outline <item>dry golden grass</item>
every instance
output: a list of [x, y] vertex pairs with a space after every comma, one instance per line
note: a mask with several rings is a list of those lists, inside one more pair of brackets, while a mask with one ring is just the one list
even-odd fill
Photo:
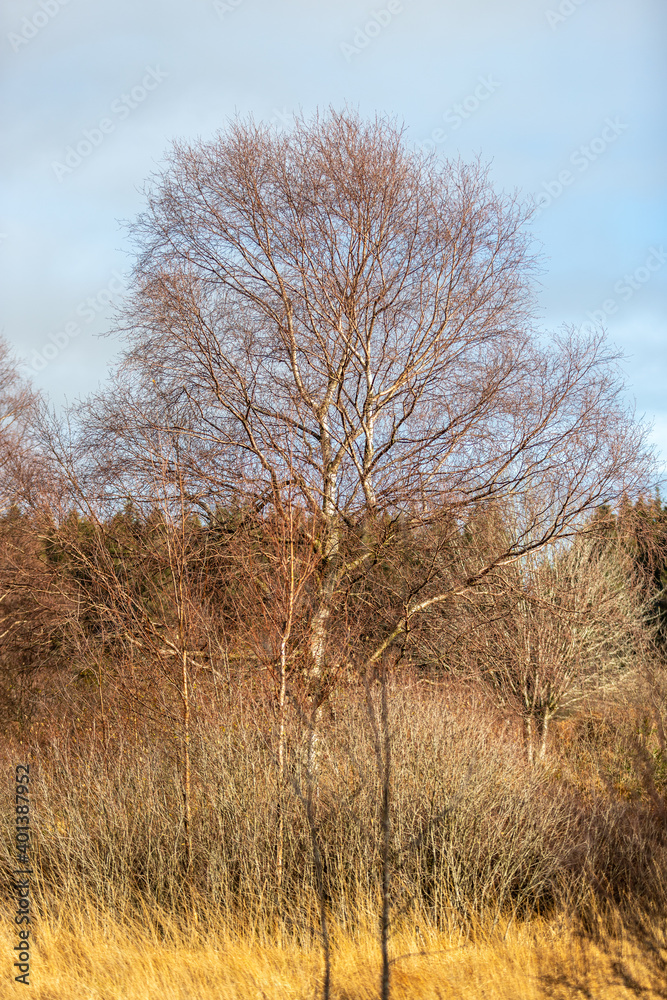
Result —
[[[279, 941], [264, 934], [234, 933], [220, 925], [203, 937], [193, 926], [183, 934], [161, 917], [161, 935], [144, 925], [120, 926], [107, 916], [81, 911], [42, 917], [35, 925], [30, 994], [36, 1000], [239, 1000], [310, 1000], [320, 996], [321, 962], [316, 940], [309, 946], [286, 937]], [[566, 926], [537, 920], [489, 935], [479, 931], [475, 940], [464, 941], [424, 927], [404, 926], [392, 937], [392, 999], [431, 998], [445, 1000], [537, 1000], [542, 998], [603, 1000], [667, 996], [666, 948], [651, 951], [647, 944], [633, 943], [632, 935], [622, 933], [607, 937], [600, 945], [580, 937]], [[374, 1000], [379, 994], [380, 955], [370, 920], [351, 934], [339, 928], [334, 931], [332, 997], [336, 1000]], [[0, 988], [0, 998], [25, 997], [23, 985], [13, 983], [6, 964]], [[14, 943], [10, 920], [4, 919], [0, 934], [0, 947], [7, 957]], [[665, 945], [664, 927], [655, 927], [653, 938]]]

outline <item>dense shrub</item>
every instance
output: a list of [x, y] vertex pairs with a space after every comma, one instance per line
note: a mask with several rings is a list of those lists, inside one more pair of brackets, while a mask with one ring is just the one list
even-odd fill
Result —
[[[308, 928], [317, 900], [310, 832], [302, 799], [306, 789], [304, 742], [297, 719], [291, 719], [287, 787], [279, 787], [270, 714], [227, 706], [218, 718], [199, 723], [193, 737], [193, 853], [188, 871], [183, 843], [183, 801], [179, 778], [178, 743], [168, 731], [154, 741], [130, 733], [110, 735], [107, 749], [90, 731], [75, 741], [56, 736], [33, 745], [31, 752], [38, 905], [46, 906], [57, 898], [89, 898], [108, 907], [119, 916], [130, 916], [146, 905], [185, 915], [198, 907], [273, 924], [277, 918]], [[658, 873], [667, 859], [662, 831], [651, 795], [629, 797], [585, 772], [584, 723], [543, 764], [529, 765], [522, 747], [479, 705], [461, 703], [453, 689], [405, 684], [390, 689], [393, 907], [395, 915], [414, 907], [440, 926], [481, 917], [548, 912], [564, 905], [579, 906], [592, 895], [655, 894]], [[314, 787], [315, 831], [322, 856], [327, 904], [345, 920], [357, 905], [373, 905], [381, 890], [380, 789], [367, 710], [361, 692], [337, 693], [322, 724]], [[284, 810], [284, 874], [280, 891], [275, 883], [278, 802]], [[1, 865], [6, 877], [13, 866], [11, 816], [4, 814]], [[17, 749], [4, 746], [5, 768], [11, 769]], [[632, 727], [625, 734], [629, 754]]]

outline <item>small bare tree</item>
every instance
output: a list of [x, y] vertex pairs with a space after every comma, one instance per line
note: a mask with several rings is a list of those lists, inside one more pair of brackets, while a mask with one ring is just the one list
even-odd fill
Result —
[[272, 509], [265, 518], [253, 510], [243, 518], [230, 542], [229, 554], [236, 567], [237, 590], [234, 603], [235, 625], [244, 647], [259, 668], [266, 672], [272, 682], [277, 734], [276, 754], [280, 789], [277, 804], [276, 886], [280, 894], [283, 880], [284, 792], [289, 783], [287, 752], [289, 706], [309, 733], [316, 709], [303, 683], [304, 673], [301, 667], [308, 654], [308, 621], [311, 613], [312, 595], [317, 585], [317, 562], [312, 536], [313, 525], [292, 502], [291, 488], [289, 484], [282, 495], [283, 517]]
[[550, 722], [574, 710], [588, 695], [610, 694], [640, 666], [650, 644], [654, 627], [645, 589], [628, 556], [619, 545], [606, 544], [593, 535], [582, 535], [571, 545], [549, 553], [529, 554], [517, 565], [505, 567], [490, 578], [484, 590], [466, 596], [460, 603], [455, 623], [450, 623], [450, 665], [482, 679], [501, 708], [517, 715], [522, 721], [528, 760], [545, 757]]
[[46, 681], [46, 675], [61, 667], [68, 654], [63, 636], [76, 610], [71, 595], [59, 587], [53, 568], [45, 564], [39, 540], [40, 519], [33, 507], [38, 489], [48, 490], [44, 466], [32, 433], [39, 398], [4, 340], [0, 339], [0, 698], [3, 714], [20, 724], [28, 721], [37, 700], [37, 678]]
[[22, 374], [19, 363], [12, 355], [6, 342], [0, 338], [0, 514], [5, 512], [14, 504], [26, 505], [34, 495], [36, 481], [41, 477], [39, 454], [32, 437], [32, 428], [40, 397], [30, 383]]
[[[187, 870], [192, 863], [191, 750], [193, 679], [206, 667], [208, 614], [206, 593], [207, 579], [201, 524], [194, 511], [185, 440], [165, 428], [152, 411], [140, 411], [131, 399], [117, 400], [117, 411], [109, 405], [106, 412], [111, 420], [102, 440], [84, 432], [72, 438], [63, 422], [43, 412], [40, 426], [42, 449], [49, 457], [61, 482], [62, 508], [52, 511], [52, 521], [44, 536], [52, 551], [65, 558], [71, 576], [79, 579], [78, 606], [95, 632], [104, 637], [100, 656], [116, 660], [113, 681], [133, 706], [159, 722], [171, 722], [180, 732], [179, 770], [182, 787], [184, 841]], [[150, 490], [132, 489], [130, 480], [117, 472], [133, 447], [149, 472]], [[98, 665], [98, 679], [102, 698], [101, 665]]]

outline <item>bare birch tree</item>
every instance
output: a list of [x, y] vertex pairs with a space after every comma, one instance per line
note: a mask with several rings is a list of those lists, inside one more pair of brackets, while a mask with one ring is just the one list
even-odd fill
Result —
[[499, 502], [512, 509], [512, 528], [472, 571], [443, 573], [437, 559], [405, 579], [365, 654], [372, 663], [391, 645], [403, 640], [416, 619], [482, 580], [493, 568], [575, 531], [592, 508], [645, 486], [650, 465], [642, 433], [627, 410], [616, 362], [602, 337], [566, 332], [548, 339], [536, 336], [532, 322], [531, 253], [525, 213], [514, 198], [495, 194], [480, 164], [441, 163], [412, 154], [394, 124], [331, 111], [312, 120], [297, 119], [291, 132], [279, 135], [262, 125], [237, 121], [210, 142], [174, 145], [167, 167], [148, 183], [147, 208], [132, 228], [138, 250], [132, 290], [121, 325], [128, 343], [118, 384], [122, 393], [161, 398], [166, 422], [181, 433], [185, 414], [199, 493], [211, 503], [238, 497], [282, 510], [281, 491], [289, 480], [294, 500], [316, 523], [314, 540], [321, 567], [310, 619], [310, 677], [321, 684], [330, 661], [346, 655], [336, 621], [361, 576], [394, 550], [400, 539], [430, 523], [459, 529], [479, 506]]

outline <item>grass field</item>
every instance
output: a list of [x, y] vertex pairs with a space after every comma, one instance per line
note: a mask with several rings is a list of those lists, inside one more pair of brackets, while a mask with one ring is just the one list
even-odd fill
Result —
[[[294, 939], [239, 932], [218, 925], [202, 936], [193, 921], [187, 934], [180, 932], [161, 915], [159, 934], [154, 921], [120, 926], [107, 916], [68, 908], [60, 915], [48, 914], [36, 921], [29, 993], [36, 1000], [245, 1000], [309, 1000], [320, 995], [321, 961], [316, 938], [310, 946]], [[415, 924], [397, 929], [392, 939], [392, 996], [398, 1000], [413, 998], [512, 1000], [588, 998], [592, 1000], [667, 996], [667, 942], [664, 925], [652, 924], [650, 947], [645, 938], [640, 947], [627, 927], [596, 940], [583, 938], [565, 925], [536, 919], [529, 924], [498, 928], [491, 935], [480, 929], [468, 941]], [[332, 997], [338, 1000], [374, 1000], [379, 994], [380, 957], [373, 925], [369, 922], [352, 934], [333, 928]], [[0, 981], [0, 997], [25, 997], [25, 986], [13, 983], [7, 970]], [[14, 943], [8, 918], [2, 924], [0, 947], [7, 957]]]

